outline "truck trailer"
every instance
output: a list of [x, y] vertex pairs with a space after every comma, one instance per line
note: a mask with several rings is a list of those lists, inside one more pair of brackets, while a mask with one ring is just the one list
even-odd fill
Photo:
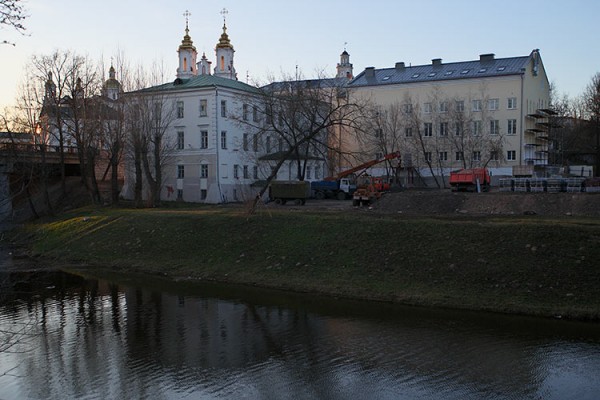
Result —
[[277, 204], [285, 205], [288, 201], [292, 201], [297, 205], [304, 205], [306, 200], [310, 195], [310, 185], [308, 181], [272, 181], [269, 186], [269, 198]]

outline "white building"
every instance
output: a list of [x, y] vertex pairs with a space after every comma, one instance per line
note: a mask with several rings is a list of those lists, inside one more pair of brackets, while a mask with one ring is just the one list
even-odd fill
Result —
[[[525, 56], [496, 59], [495, 54], [482, 54], [478, 60], [459, 62], [443, 63], [441, 59], [433, 59], [431, 64], [411, 66], [399, 61], [393, 68], [367, 68], [348, 83], [347, 87], [352, 95], [369, 97], [380, 108], [375, 119], [372, 140], [356, 140], [348, 151], [367, 151], [366, 159], [378, 153], [396, 151], [402, 152], [404, 166], [417, 168], [422, 175], [441, 174], [447, 176], [450, 170], [464, 167], [487, 166], [495, 175], [511, 175], [514, 171], [543, 171], [548, 162], [548, 116], [552, 114], [550, 107], [550, 86], [538, 49]], [[348, 54], [344, 52], [338, 65], [338, 76], [341, 65], [350, 65]], [[392, 117], [396, 118], [394, 124], [390, 124]]]

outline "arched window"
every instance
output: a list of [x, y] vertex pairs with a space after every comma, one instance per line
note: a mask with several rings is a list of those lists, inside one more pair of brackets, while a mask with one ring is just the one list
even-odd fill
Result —
[[225, 63], [224, 56], [221, 56], [220, 63], [220, 67], [221, 71], [224, 71], [224, 67]]
[[186, 71], [187, 71], [187, 58], [184, 57], [183, 64], [183, 70]]

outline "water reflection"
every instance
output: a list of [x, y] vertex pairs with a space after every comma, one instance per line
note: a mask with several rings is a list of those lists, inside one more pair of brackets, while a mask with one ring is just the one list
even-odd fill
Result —
[[111, 399], [130, 398], [167, 399], [194, 398], [303, 398], [310, 399], [515, 398], [594, 398], [600, 387], [595, 378], [600, 375], [600, 327], [593, 325], [399, 307], [293, 296], [274, 296], [232, 287], [170, 285], [165, 283], [123, 284], [62, 273], [14, 273], [2, 273], [5, 288], [0, 309], [0, 329], [33, 322], [35, 327], [13, 352], [0, 354], [1, 373], [12, 368], [9, 374], [0, 378], [0, 398], [62, 399], [67, 398]]

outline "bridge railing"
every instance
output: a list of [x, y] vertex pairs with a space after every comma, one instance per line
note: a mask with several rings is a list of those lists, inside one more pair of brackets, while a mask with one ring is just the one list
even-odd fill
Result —
[[[7, 143], [0, 143], [0, 152], [6, 153], [17, 154], [21, 154], [25, 155], [37, 153], [44, 151], [47, 153], [56, 153], [60, 152], [60, 146], [55, 146], [40, 144]], [[78, 148], [75, 146], [64, 146], [64, 152], [73, 154], [78, 153]]]

